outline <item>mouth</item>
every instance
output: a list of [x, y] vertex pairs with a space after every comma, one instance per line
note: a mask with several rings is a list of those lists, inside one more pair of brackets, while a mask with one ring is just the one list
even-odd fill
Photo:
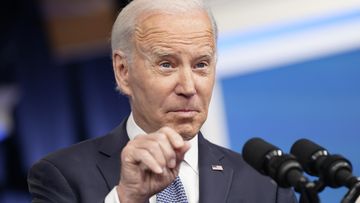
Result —
[[198, 112], [199, 114], [199, 111], [194, 109], [189, 109], [183, 108], [185, 109], [178, 109], [170, 111], [169, 112], [181, 117], [191, 117], [195, 116]]

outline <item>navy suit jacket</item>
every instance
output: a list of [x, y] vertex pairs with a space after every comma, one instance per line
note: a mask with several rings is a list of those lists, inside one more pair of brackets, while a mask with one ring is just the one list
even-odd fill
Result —
[[[102, 137], [85, 141], [53, 153], [45, 157], [33, 165], [29, 173], [28, 178], [29, 191], [32, 195], [32, 202], [51, 202], [62, 203], [83, 202], [88, 203], [103, 202], [106, 196], [118, 183], [120, 175], [120, 153], [129, 140], [126, 130], [126, 118], [118, 127], [108, 134]], [[208, 141], [199, 133], [198, 137], [199, 149], [199, 202], [204, 203], [220, 203], [224, 202], [237, 203], [288, 203], [297, 202], [291, 190], [278, 187], [275, 183], [268, 178], [260, 174], [243, 161], [241, 155], [232, 151], [213, 144]], [[221, 165], [224, 169], [220, 171], [212, 170], [212, 165]]]

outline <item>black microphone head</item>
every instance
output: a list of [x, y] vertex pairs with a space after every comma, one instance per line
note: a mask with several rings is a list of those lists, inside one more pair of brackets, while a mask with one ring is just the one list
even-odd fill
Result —
[[352, 174], [352, 167], [351, 162], [339, 155], [330, 155], [326, 149], [315, 143], [309, 140], [305, 139], [301, 139], [295, 142], [291, 148], [291, 154], [293, 154], [301, 164], [305, 171], [311, 175], [319, 176], [322, 181], [327, 185], [331, 187], [336, 188], [345, 185], [349, 185], [354, 184], [351, 182]]
[[277, 147], [267, 142], [260, 138], [252, 138], [246, 142], [243, 148], [242, 153], [244, 160], [250, 165], [258, 171], [263, 174], [269, 176], [278, 183], [279, 187], [288, 187], [293, 186], [297, 188], [302, 187], [302, 185], [308, 182], [306, 178], [302, 175], [302, 169], [300, 165], [293, 156], [284, 153]]
[[316, 165], [316, 161], [319, 157], [328, 155], [328, 153], [326, 149], [309, 140], [305, 139], [300, 139], [293, 144], [291, 148], [290, 153], [294, 155], [303, 167], [305, 171], [311, 175], [319, 175], [319, 171], [317, 169]]
[[276, 152], [281, 154], [281, 150], [275, 146], [268, 143], [262, 139], [257, 137], [251, 139], [246, 142], [243, 148], [242, 153], [244, 160], [257, 170], [265, 175], [268, 175], [266, 171], [264, 169], [264, 164], [265, 166], [267, 160], [266, 159], [267, 154], [271, 153], [272, 152]]

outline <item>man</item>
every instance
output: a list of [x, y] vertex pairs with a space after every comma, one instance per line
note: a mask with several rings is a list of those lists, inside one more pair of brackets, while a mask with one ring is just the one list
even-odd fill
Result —
[[156, 202], [265, 202], [295, 202], [292, 191], [277, 187], [270, 179], [259, 174], [246, 164], [239, 154], [215, 145], [204, 139], [199, 130], [206, 119], [215, 78], [217, 32], [215, 23], [209, 11], [201, 0], [133, 0], [119, 15], [114, 25], [112, 35], [113, 67], [118, 89], [129, 98], [132, 114], [108, 135], [81, 143], [47, 156], [34, 165], [29, 174], [29, 189], [33, 196], [33, 202], [104, 202]]

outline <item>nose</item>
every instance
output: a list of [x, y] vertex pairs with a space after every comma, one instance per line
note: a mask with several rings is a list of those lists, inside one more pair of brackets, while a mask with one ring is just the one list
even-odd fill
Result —
[[186, 97], [190, 97], [196, 94], [196, 91], [194, 74], [191, 68], [189, 67], [183, 67], [179, 72], [177, 85], [175, 89], [175, 93], [178, 95], [180, 95]]

